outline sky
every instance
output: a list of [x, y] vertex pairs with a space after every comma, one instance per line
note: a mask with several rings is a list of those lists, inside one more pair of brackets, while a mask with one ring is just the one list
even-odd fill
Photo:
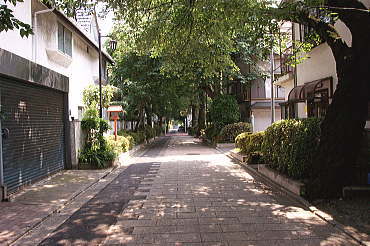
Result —
[[[110, 11], [106, 16], [105, 14], [104, 18], [100, 17], [98, 17], [99, 19], [98, 20], [101, 31], [101, 33], [104, 37], [104, 35], [109, 35], [113, 28], [113, 20], [114, 16], [113, 11]], [[99, 3], [97, 9], [98, 11], [104, 7], [100, 4]], [[108, 38], [102, 38], [102, 43], [104, 43]]]

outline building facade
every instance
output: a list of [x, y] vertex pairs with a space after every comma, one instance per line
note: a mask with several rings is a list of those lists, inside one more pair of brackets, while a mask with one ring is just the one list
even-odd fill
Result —
[[[82, 91], [89, 85], [98, 83], [99, 66], [98, 45], [93, 35], [86, 32], [74, 21], [56, 9], [48, 7], [36, 0], [32, 0], [17, 3], [16, 7], [12, 7], [14, 16], [25, 23], [31, 24], [35, 35], [22, 38], [17, 30], [0, 33], [0, 54], [1, 62], [0, 75], [1, 111], [4, 116], [2, 122], [3, 137], [2, 142], [2, 148], [3, 160], [1, 164], [2, 170], [1, 186], [7, 186], [9, 191], [14, 191], [20, 187], [64, 168], [70, 168], [77, 163], [78, 150], [81, 146], [82, 140], [78, 122], [82, 117], [83, 112]], [[108, 62], [113, 62], [109, 55], [103, 52], [103, 71]], [[105, 72], [103, 73], [103, 83], [106, 83]], [[1, 5], [5, 3], [0, 0]]]
[[[285, 98], [285, 102], [281, 103], [282, 109], [282, 118], [296, 118], [319, 117], [324, 117], [338, 83], [335, 60], [331, 50], [327, 43], [323, 42], [312, 49], [306, 56], [302, 63], [298, 64], [295, 69], [288, 74], [279, 78], [274, 85], [284, 87], [287, 92]], [[300, 24], [292, 23], [293, 31], [293, 40], [300, 42], [304, 41], [306, 36], [310, 34], [311, 30]], [[351, 47], [352, 42], [351, 33], [344, 23], [339, 20], [334, 25], [337, 31], [344, 41]], [[367, 121], [366, 128], [370, 128], [370, 121]]]

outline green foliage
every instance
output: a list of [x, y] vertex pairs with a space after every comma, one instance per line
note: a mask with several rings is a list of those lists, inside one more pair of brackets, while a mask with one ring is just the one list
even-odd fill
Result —
[[304, 179], [308, 177], [310, 168], [318, 147], [320, 134], [320, 119], [309, 118], [307, 119], [294, 119], [278, 121], [265, 130], [265, 139], [262, 148], [263, 156], [267, 163], [271, 165], [271, 167], [295, 179]]
[[118, 47], [118, 50], [114, 52], [113, 56], [117, 62], [112, 71], [112, 83], [121, 89], [122, 93], [123, 99], [127, 105], [125, 119], [140, 121], [139, 127], [143, 128], [145, 113], [149, 118], [154, 114], [159, 117], [174, 118], [178, 117], [181, 111], [186, 111], [191, 99], [189, 86], [187, 86], [186, 81], [180, 79], [170, 74], [165, 74], [161, 73], [162, 59], [150, 57], [149, 54], [141, 55], [134, 52], [124, 53], [124, 47]]
[[219, 140], [223, 142], [234, 142], [236, 137], [240, 134], [244, 132], [250, 132], [252, 129], [252, 125], [249, 123], [244, 122], [241, 122], [237, 123], [229, 124], [225, 126], [224, 126], [219, 134]]
[[[84, 89], [83, 94], [83, 101], [86, 106], [90, 107], [94, 107], [98, 108], [99, 106], [99, 97], [100, 99], [99, 92], [99, 86], [95, 85], [89, 85]], [[105, 85], [107, 86], [102, 86], [102, 106], [106, 108], [110, 106], [110, 103], [116, 92], [117, 94], [119, 89], [111, 85]]]
[[148, 141], [156, 136], [156, 133], [155, 129], [148, 125], [147, 124], [144, 128], [144, 132], [146, 140]]
[[242, 153], [247, 155], [247, 163], [252, 164], [259, 164], [263, 163], [262, 147], [264, 140], [265, 133], [263, 131], [261, 132], [254, 133], [246, 132], [242, 133], [237, 136], [235, 140], [236, 146], [237, 148], [241, 149]]
[[14, 17], [13, 10], [11, 10], [8, 6], [8, 4], [13, 4], [11, 5], [16, 6], [18, 1], [19, 2], [23, 2], [23, 0], [5, 0], [4, 3], [6, 4], [0, 4], [0, 33], [4, 31], [6, 32], [10, 30], [18, 29], [21, 37], [27, 37], [33, 33], [31, 26], [29, 24], [25, 23]]
[[[139, 131], [135, 132], [131, 131], [126, 131], [122, 132], [119, 132], [120, 135], [124, 136], [129, 139], [130, 143], [132, 141], [134, 146], [135, 145], [140, 144], [145, 142], [146, 139], [145, 134], [143, 131]], [[130, 136], [132, 140], [130, 140], [129, 136]]]
[[110, 136], [105, 137], [107, 144], [114, 152], [117, 157], [121, 153], [129, 151], [130, 147], [130, 140], [127, 138], [123, 136], [117, 136], [117, 140], [116, 142], [115, 137], [114, 135], [110, 135]]
[[[196, 135], [198, 131], [198, 127], [188, 127], [188, 129], [187, 130], [189, 135], [194, 136]], [[202, 129], [201, 130], [202, 132]]]
[[133, 148], [135, 144], [135, 142], [134, 138], [130, 133], [129, 131], [121, 130], [116, 133], [120, 136], [121, 136], [125, 137], [129, 142], [129, 150]]
[[164, 127], [158, 126], [160, 125], [155, 125], [154, 127], [156, 136], [162, 136], [160, 135], [164, 134]]
[[85, 144], [83, 148], [79, 154], [79, 162], [83, 164], [84, 163], [91, 164], [98, 168], [104, 168], [108, 162], [112, 161], [116, 158], [116, 154], [111, 146], [107, 145], [107, 143], [103, 135], [109, 128], [108, 122], [98, 117], [98, 112], [96, 108], [88, 108], [85, 113], [83, 118], [81, 122], [81, 127], [86, 133], [86, 137]]
[[210, 140], [214, 143], [218, 142], [218, 140], [219, 130], [214, 126], [212, 125], [205, 128], [206, 129], [201, 129], [200, 132], [200, 136], [203, 138], [205, 138]]
[[212, 102], [209, 109], [209, 119], [216, 128], [220, 130], [225, 126], [229, 124], [235, 123], [239, 121], [240, 117], [238, 104], [234, 96], [228, 95], [219, 95], [221, 96], [216, 97]]

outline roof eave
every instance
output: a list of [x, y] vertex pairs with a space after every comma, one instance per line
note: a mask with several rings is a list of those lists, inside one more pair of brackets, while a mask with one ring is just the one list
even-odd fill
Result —
[[[98, 53], [99, 51], [99, 45], [93, 40], [89, 37], [72, 21], [63, 13], [60, 11], [56, 9], [54, 9], [53, 13], [54, 13], [59, 17], [69, 24], [74, 30], [76, 32], [88, 43], [95, 48]], [[112, 57], [106, 52], [102, 50], [102, 53], [105, 58], [112, 64], [114, 64], [115, 63]]]

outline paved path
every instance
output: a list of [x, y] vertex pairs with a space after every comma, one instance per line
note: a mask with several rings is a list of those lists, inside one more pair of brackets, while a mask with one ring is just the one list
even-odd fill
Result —
[[59, 225], [41, 241], [40, 245], [191, 245], [229, 245], [356, 245], [353, 241], [322, 220], [293, 202], [265, 187], [228, 158], [214, 149], [201, 145], [198, 140], [187, 136], [161, 137], [146, 151], [135, 159], [135, 163], [116, 175], [107, 185], [80, 208], [73, 211], [65, 221]]
[[151, 169], [152, 177], [144, 178], [139, 187], [138, 195], [147, 195], [146, 199], [130, 201], [128, 205], [120, 215], [115, 226], [110, 227], [110, 236], [105, 240], [105, 245], [230, 245], [347, 245], [356, 244], [322, 220], [285, 198], [275, 194], [256, 181], [246, 172], [223, 155], [211, 148], [202, 145], [196, 140], [190, 137], [172, 137], [165, 143], [167, 147], [162, 149], [157, 153], [149, 153], [140, 158], [141, 163], [154, 163], [159, 166]]

